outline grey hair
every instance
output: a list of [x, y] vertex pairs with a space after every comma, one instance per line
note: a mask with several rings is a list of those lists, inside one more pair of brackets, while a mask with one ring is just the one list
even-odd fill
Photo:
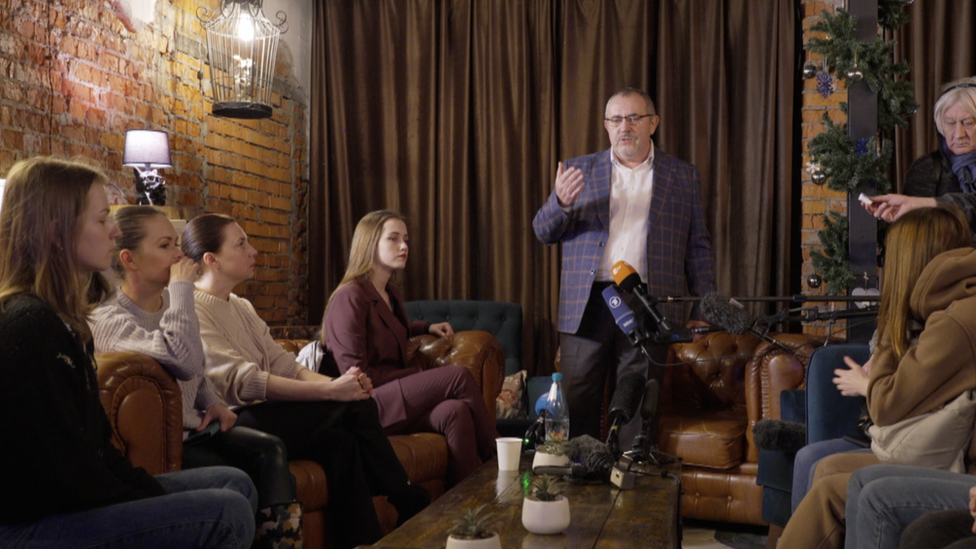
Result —
[[976, 119], [976, 77], [968, 77], [946, 83], [942, 88], [942, 93], [935, 104], [934, 111], [934, 120], [938, 131], [940, 135], [945, 136], [942, 125], [945, 112], [958, 103], [964, 108]]
[[656, 115], [656, 107], [653, 101], [647, 92], [638, 88], [626, 87], [615, 92], [608, 100], [605, 109], [605, 117], [608, 116], [609, 103], [615, 98], [620, 97], [624, 97], [633, 95], [637, 95], [643, 98], [649, 112], [644, 114], [652, 114]]

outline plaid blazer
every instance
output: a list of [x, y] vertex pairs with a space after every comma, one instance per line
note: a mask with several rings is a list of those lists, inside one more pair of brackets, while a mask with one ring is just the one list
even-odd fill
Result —
[[[655, 149], [653, 197], [650, 204], [647, 252], [648, 293], [653, 296], [663, 296], [697, 295], [716, 291], [714, 253], [701, 206], [699, 176], [695, 166]], [[562, 261], [558, 318], [558, 331], [574, 334], [578, 329], [609, 234], [610, 214], [611, 154], [609, 150], [568, 160], [564, 164], [566, 168], [575, 167], [583, 171], [586, 185], [569, 213], [562, 212], [554, 190], [532, 221], [537, 239], [546, 244], [562, 243]], [[660, 311], [670, 319], [681, 319], [685, 313], [681, 303], [659, 304]]]

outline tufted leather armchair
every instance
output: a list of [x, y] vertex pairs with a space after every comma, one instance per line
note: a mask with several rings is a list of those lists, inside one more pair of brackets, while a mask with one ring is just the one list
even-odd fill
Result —
[[[171, 375], [153, 359], [136, 353], [104, 353], [96, 356], [101, 400], [114, 429], [114, 442], [133, 463], [154, 474], [177, 470], [181, 467], [182, 447], [182, 418], [180, 389]], [[408, 362], [428, 369], [451, 363], [466, 366], [480, 383], [486, 403], [492, 411], [503, 380], [504, 355], [498, 341], [485, 331], [457, 332], [449, 337], [421, 336], [411, 339]], [[433, 500], [443, 494], [447, 460], [447, 445], [442, 435], [431, 433], [391, 436], [390, 440], [412, 483], [424, 486]], [[292, 460], [289, 467], [296, 480], [299, 500], [304, 504], [305, 547], [318, 549], [331, 547], [331, 528], [326, 511], [329, 504], [327, 482], [324, 472], [317, 463], [303, 460]], [[313, 337], [317, 327], [272, 328], [272, 333], [287, 351], [297, 352]], [[385, 531], [393, 530], [397, 514], [383, 496], [373, 500]]]
[[696, 343], [676, 344], [671, 347], [661, 393], [659, 447], [662, 452], [682, 457], [682, 516], [690, 518], [765, 525], [761, 515], [762, 487], [756, 484], [759, 451], [753, 440], [752, 428], [762, 418], [779, 418], [779, 391], [798, 387], [804, 378], [808, 357], [822, 339], [802, 334], [770, 334], [796, 352], [791, 355], [772, 344], [748, 334], [736, 335], [719, 332], [707, 335]]

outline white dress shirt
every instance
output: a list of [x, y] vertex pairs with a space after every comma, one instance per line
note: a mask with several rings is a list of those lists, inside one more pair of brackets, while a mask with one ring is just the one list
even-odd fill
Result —
[[613, 281], [611, 270], [614, 264], [622, 260], [628, 263], [638, 272], [642, 281], [647, 282], [646, 249], [650, 205], [652, 197], [653, 180], [654, 147], [652, 141], [650, 153], [644, 162], [632, 169], [623, 165], [611, 150], [611, 164], [610, 224], [609, 237], [596, 276], [597, 281]]

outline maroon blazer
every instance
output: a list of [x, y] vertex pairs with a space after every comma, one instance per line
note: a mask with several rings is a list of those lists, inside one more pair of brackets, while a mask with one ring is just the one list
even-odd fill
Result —
[[390, 283], [385, 288], [390, 295], [393, 311], [384, 301], [370, 281], [361, 279], [346, 285], [334, 293], [323, 322], [326, 346], [332, 353], [340, 372], [345, 373], [350, 367], [358, 367], [371, 378], [374, 388], [374, 396], [380, 409], [380, 421], [385, 427], [408, 419], [399, 383], [394, 381], [420, 371], [417, 367], [406, 367], [406, 349], [410, 337], [427, 333], [429, 324], [423, 321], [408, 321], [398, 290]]

